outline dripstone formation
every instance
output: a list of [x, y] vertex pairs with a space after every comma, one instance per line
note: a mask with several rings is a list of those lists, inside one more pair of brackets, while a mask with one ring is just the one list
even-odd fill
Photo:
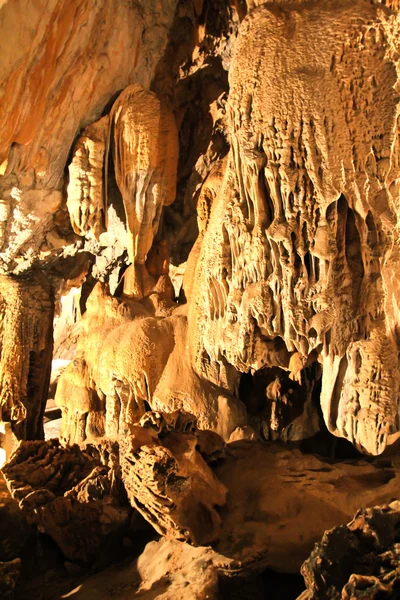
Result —
[[[171, 562], [169, 598], [184, 597], [184, 557], [197, 568], [204, 561], [204, 577], [193, 578], [193, 598], [218, 597], [219, 581], [268, 567], [294, 573], [326, 530], [330, 528], [302, 568], [309, 598], [389, 598], [398, 592], [397, 533], [388, 540], [375, 529], [387, 518], [396, 530], [397, 504], [378, 509], [398, 498], [396, 444], [400, 434], [400, 159], [400, 18], [398, 0], [267, 0], [139, 0], [135, 2], [56, 0], [34, 2], [0, 1], [0, 425], [0, 445], [7, 460], [2, 473], [28, 529], [49, 535], [69, 562], [92, 567], [111, 540], [140, 539], [139, 514], [165, 539], [144, 551], [150, 564], [133, 592], [144, 598], [167, 577], [157, 561]], [[10, 598], [18, 587], [20, 548], [0, 562], [0, 577]], [[62, 415], [59, 439], [44, 439], [43, 419], [49, 393]], [[361, 510], [352, 525], [343, 525], [357, 510]], [[187, 545], [213, 547], [194, 552]], [[341, 456], [354, 462], [334, 463]]]

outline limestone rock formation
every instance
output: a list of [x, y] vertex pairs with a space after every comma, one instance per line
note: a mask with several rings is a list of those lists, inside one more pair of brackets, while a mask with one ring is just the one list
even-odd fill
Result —
[[8, 562], [0, 562], [0, 589], [1, 597], [5, 600], [13, 600], [15, 588], [20, 574], [21, 562], [18, 558]]
[[163, 539], [158, 542], [153, 542], [147, 545], [143, 553], [138, 560], [137, 568], [142, 581], [136, 596], [142, 600], [151, 599], [154, 590], [158, 597], [164, 600], [198, 600], [205, 598], [212, 600], [216, 600], [220, 597], [218, 590], [218, 559], [218, 555], [210, 548], [194, 548], [189, 545], [176, 541]]
[[[158, 99], [156, 95], [137, 83], [127, 87], [118, 97], [112, 108], [111, 113], [86, 128], [76, 142], [69, 168], [69, 179], [67, 204], [73, 228], [76, 234], [83, 236], [92, 231], [97, 239], [108, 223], [108, 188], [109, 154], [111, 145], [115, 178], [121, 193], [125, 211], [128, 234], [128, 256], [131, 262], [143, 267], [158, 229], [163, 206], [170, 204], [175, 199], [178, 156], [179, 145], [175, 117], [164, 101]], [[139, 280], [137, 292], [141, 298], [143, 294], [143, 282]]]
[[209, 459], [221, 448], [221, 440], [211, 440], [211, 444], [200, 436], [200, 445], [196, 433], [195, 421], [183, 419], [178, 415], [166, 415], [160, 420], [156, 413], [156, 418], [150, 413], [150, 423], [146, 414], [139, 423], [145, 427], [134, 427], [130, 437], [120, 437], [120, 456], [123, 480], [130, 501], [155, 528], [160, 534], [170, 538], [192, 542], [197, 545], [208, 544], [219, 538], [220, 519], [215, 507], [225, 504], [227, 489], [217, 478], [202, 456], [202, 450]]
[[[81, 332], [75, 358], [61, 375], [56, 392], [56, 402], [63, 412], [63, 426], [61, 434], [66, 441], [78, 443], [93, 440], [104, 435], [110, 436], [129, 432], [149, 408], [164, 412], [180, 410], [194, 414], [198, 420], [199, 428], [214, 430], [227, 440], [236, 428], [248, 424], [244, 406], [237, 398], [205, 380], [200, 380], [194, 372], [185, 349], [187, 337], [187, 319], [184, 312], [174, 305], [160, 284], [160, 280], [142, 301], [129, 297], [118, 299], [111, 296], [107, 285], [98, 283], [87, 301], [87, 309], [81, 323]], [[165, 317], [156, 316], [161, 312]]]
[[389, 505], [358, 511], [350, 524], [337, 527], [325, 533], [320, 543], [316, 544], [311, 556], [302, 566], [302, 571], [308, 591], [304, 595], [305, 599], [327, 599], [357, 600], [392, 599], [400, 597], [399, 543], [400, 503], [396, 501]]
[[73, 229], [79, 235], [84, 235], [92, 230], [97, 238], [104, 227], [105, 220], [104, 181], [104, 166], [106, 147], [109, 135], [109, 119], [108, 115], [85, 128], [75, 145], [71, 162], [69, 166], [69, 179], [67, 205]]
[[[221, 597], [219, 592], [221, 575], [231, 566], [232, 560], [219, 555], [209, 547], [194, 547], [187, 543], [162, 538], [158, 541], [148, 543], [137, 560], [113, 566], [102, 572], [93, 574], [82, 583], [75, 585], [71, 582], [69, 587], [64, 585], [60, 590], [62, 595], [72, 592], [77, 600], [87, 600], [91, 598], [100, 597], [104, 600], [111, 600], [117, 596], [121, 600], [129, 600], [136, 598], [143, 600], [152, 600], [156, 598], [163, 600], [216, 600]], [[50, 600], [44, 591], [44, 600]]]
[[[197, 263], [189, 323], [192, 355], [199, 373], [209, 373], [209, 364], [231, 364], [241, 372], [274, 366], [291, 371], [291, 360], [297, 356], [301, 364], [318, 360], [323, 366], [321, 404], [328, 431], [348, 439], [366, 453], [379, 454], [384, 450], [389, 435], [397, 431], [397, 400], [399, 389], [396, 326], [397, 307], [395, 278], [397, 249], [396, 224], [398, 167], [397, 154], [397, 59], [398, 13], [366, 2], [345, 1], [291, 5], [266, 3], [251, 11], [241, 24], [229, 76], [230, 85], [229, 106], [231, 149], [226, 172], [214, 204]], [[285, 353], [276, 350], [283, 340]]]
[[1, 334], [0, 375], [0, 417], [2, 421], [11, 422], [14, 434], [20, 439], [37, 439], [43, 437], [43, 415], [46, 402], [50, 377], [52, 350], [52, 328], [54, 312], [54, 296], [50, 285], [45, 277], [19, 279], [15, 277], [2, 275], [0, 279], [0, 330]]
[[178, 157], [178, 137], [174, 115], [156, 95], [136, 84], [126, 88], [118, 98], [112, 109], [113, 156], [116, 181], [121, 192], [127, 217], [128, 228], [131, 236], [131, 243], [128, 249], [128, 254], [132, 263], [143, 264], [151, 247], [154, 235], [157, 231], [163, 206], [171, 203], [175, 199], [176, 187], [176, 176]]
[[103, 0], [94, 7], [91, 2], [45, 2], [41, 0], [37, 4], [2, 2], [1, 37], [1, 53], [3, 58], [0, 73], [0, 79], [3, 91], [0, 124], [1, 205], [0, 226], [2, 245], [0, 256], [3, 271], [29, 268], [35, 258], [46, 260], [60, 249], [53, 242], [56, 236], [64, 247], [73, 244], [71, 237], [65, 239], [53, 219], [58, 210], [58, 222], [62, 214], [62, 176], [72, 142], [80, 129], [100, 117], [107, 102], [119, 91], [134, 81], [148, 87], [165, 44], [176, 6], [176, 0], [166, 0], [159, 11], [157, 2], [147, 2], [142, 6], [124, 2], [116, 12], [113, 0]]
[[[375, 598], [398, 594], [398, 506], [370, 509], [398, 497], [398, 459], [376, 458], [400, 438], [400, 346], [399, 137], [400, 9], [399, 0], [96, 0], [0, 1], [0, 455], [8, 458], [14, 442], [24, 440], [3, 470], [13, 497], [23, 517], [16, 528], [24, 541], [32, 527], [51, 536], [69, 560], [91, 565], [100, 546], [122, 532], [133, 510], [139, 511], [164, 539], [148, 547], [137, 565], [140, 576], [128, 590], [139, 597], [217, 597], [219, 573], [271, 568], [294, 573], [326, 529], [347, 521], [361, 508], [353, 523], [328, 532], [303, 568], [310, 598]], [[43, 441], [43, 415], [48, 394], [52, 357], [71, 360], [50, 391], [62, 413], [60, 440]], [[13, 537], [0, 541], [0, 572], [11, 595], [18, 573]], [[334, 435], [352, 455], [369, 454], [368, 460], [334, 461]], [[185, 593], [185, 582], [194, 569], [200, 570]], [[322, 456], [304, 453], [305, 441]], [[329, 458], [323, 457], [325, 443], [332, 450]], [[211, 543], [215, 549], [192, 548]], [[60, 318], [53, 332], [54, 313]]]
[[208, 463], [217, 461], [224, 453], [224, 443], [216, 433], [197, 430], [194, 416], [177, 412], [172, 414], [146, 413], [137, 426], [132, 427], [128, 436], [126, 432], [113, 440], [103, 440], [96, 445], [60, 445], [58, 440], [22, 442], [3, 469], [7, 485], [29, 523], [51, 536], [69, 560], [86, 563], [92, 562], [100, 548], [111, 534], [120, 534], [127, 525], [131, 510], [129, 502], [163, 535], [197, 544], [209, 543], [218, 539], [220, 520], [216, 507], [225, 503], [227, 490], [214, 474]]
[[89, 447], [81, 451], [78, 446], [61, 447], [57, 439], [46, 442], [21, 442], [18, 448], [2, 471], [13, 497], [19, 501], [21, 509], [29, 522], [53, 538], [68, 559], [76, 562], [91, 563], [109, 536], [126, 525], [131, 511], [119, 476], [118, 453], [111, 444], [99, 448]]

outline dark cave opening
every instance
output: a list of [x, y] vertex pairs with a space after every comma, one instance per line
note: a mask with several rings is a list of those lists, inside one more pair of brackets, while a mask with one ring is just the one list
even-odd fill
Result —
[[[297, 446], [303, 453], [313, 453], [334, 460], [344, 460], [365, 457], [346, 439], [337, 437], [330, 433], [325, 424], [320, 405], [320, 397], [322, 380], [319, 366], [315, 363], [302, 370], [301, 375], [301, 384], [289, 378], [289, 372], [278, 367], [264, 368], [253, 373], [249, 372], [241, 374], [238, 391], [240, 400], [246, 405], [250, 423], [264, 441], [281, 439]], [[291, 441], [291, 425], [305, 411], [305, 404], [308, 399], [311, 403], [312, 411], [318, 422], [318, 430], [313, 435], [307, 436], [307, 421], [303, 422], [305, 437], [300, 441]], [[286, 429], [285, 437], [281, 437], [279, 433]]]
[[304, 590], [304, 582], [303, 577], [299, 574], [279, 573], [269, 569], [258, 572], [253, 572], [246, 577], [240, 576], [221, 577], [219, 581], [219, 592], [221, 600], [263, 600], [266, 598], [285, 600], [293, 600], [299, 596]]
[[246, 406], [250, 421], [255, 429], [259, 432], [263, 439], [281, 439], [280, 435], [283, 430], [287, 431], [290, 439], [290, 426], [302, 413], [304, 409], [304, 404], [307, 398], [304, 377], [301, 384], [297, 381], [290, 379], [288, 372], [278, 367], [262, 368], [254, 373], [249, 372], [241, 374], [239, 385], [239, 397]]

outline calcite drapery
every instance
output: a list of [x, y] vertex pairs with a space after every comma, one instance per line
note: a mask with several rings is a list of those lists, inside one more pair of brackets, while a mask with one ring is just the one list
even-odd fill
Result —
[[1, 51], [3, 59], [0, 68], [0, 81], [3, 92], [0, 119], [0, 174], [0, 207], [0, 267], [3, 273], [18, 268], [22, 270], [29, 268], [36, 257], [46, 259], [60, 248], [53, 244], [55, 224], [53, 220], [54, 213], [60, 209], [64, 170], [72, 142], [80, 128], [100, 117], [106, 104], [117, 92], [137, 79], [144, 85], [149, 85], [156, 64], [166, 42], [167, 28], [175, 11], [175, 0], [165, 2], [162, 14], [154, 15], [154, 2], [147, 2], [143, 11], [135, 4], [123, 1], [116, 12], [114, 0], [102, 0], [94, 5], [91, 1], [40, 0], [34, 4], [25, 0], [19, 3], [1, 3]]
[[109, 152], [111, 144], [116, 180], [122, 194], [130, 239], [128, 254], [132, 263], [144, 264], [158, 228], [163, 206], [170, 204], [175, 199], [178, 156], [178, 140], [177, 129], [173, 112], [154, 94], [137, 83], [126, 88], [119, 96], [113, 106], [110, 114], [85, 128], [75, 145], [71, 162], [69, 166], [68, 207], [72, 224], [76, 233], [83, 236], [91, 230], [98, 236], [107, 217], [107, 185]]
[[[187, 318], [184, 310], [170, 301], [162, 286], [157, 290], [158, 283], [150, 294], [141, 301], [128, 297], [118, 299], [111, 296], [107, 285], [98, 282], [88, 299], [87, 310], [81, 322], [81, 332], [75, 358], [60, 376], [55, 399], [63, 414], [62, 438], [71, 443], [92, 440], [107, 435], [112, 436], [129, 431], [149, 408], [166, 412], [180, 410], [195, 414], [202, 429], [212, 429], [228, 440], [235, 428], [248, 424], [244, 405], [227, 390], [200, 379], [193, 369], [186, 351], [187, 329]], [[157, 316], [159, 310], [163, 316]]]
[[[333, 434], [345, 437], [362, 450], [377, 455], [384, 450], [389, 435], [397, 430], [397, 400], [399, 393], [399, 367], [397, 351], [398, 303], [397, 227], [399, 166], [397, 121], [399, 108], [397, 90], [399, 14], [362, 1], [345, 1], [291, 5], [265, 4], [251, 11], [241, 25], [230, 74], [230, 123], [232, 148], [220, 193], [215, 201], [197, 265], [190, 315], [192, 357], [199, 373], [206, 373], [208, 361], [221, 364], [227, 361], [241, 371], [271, 367], [291, 368], [290, 358], [297, 354], [302, 362], [319, 359], [323, 366], [321, 404], [326, 424]], [[277, 351], [283, 339], [287, 350], [286, 357]]]
[[[104, 322], [113, 357], [99, 353], [100, 335], [85, 337], [92, 349], [83, 351], [62, 381], [70, 391], [79, 379], [84, 394], [69, 406], [75, 424], [72, 439], [85, 439], [88, 420], [95, 437], [113, 429], [106, 422], [107, 407], [125, 415], [119, 424], [133, 423], [149, 405], [162, 410], [196, 406], [201, 423], [219, 430], [227, 440], [233, 429], [221, 421], [243, 408], [234, 396], [241, 372], [280, 368], [298, 382], [304, 381], [302, 371], [318, 361], [323, 367], [321, 406], [329, 431], [350, 441], [363, 451], [378, 455], [399, 428], [398, 309], [399, 302], [398, 241], [398, 47], [399, 21], [396, 2], [382, 4], [360, 0], [248, 3], [248, 15], [242, 20], [238, 38], [231, 36], [234, 53], [229, 75], [228, 118], [219, 123], [232, 144], [228, 157], [211, 168], [215, 156], [207, 153], [209, 179], [197, 183], [200, 235], [189, 261], [184, 287], [190, 306], [188, 335], [186, 315], [174, 311], [173, 292], [165, 267], [148, 274], [144, 265], [158, 227], [161, 211], [175, 196], [178, 144], [174, 113], [163, 98], [162, 77], [151, 85], [156, 58], [160, 54], [165, 34], [151, 59], [147, 42], [155, 33], [140, 37], [139, 30], [154, 23], [153, 3], [146, 3], [125, 49], [135, 60], [120, 56], [120, 35], [116, 31], [105, 44], [103, 34], [111, 31], [111, 5], [104, 0], [92, 13], [85, 1], [79, 8], [60, 1], [51, 23], [61, 31], [58, 39], [46, 20], [33, 36], [30, 50], [21, 51], [21, 71], [14, 76], [19, 87], [25, 72], [29, 93], [37, 73], [52, 73], [54, 81], [40, 80], [34, 114], [44, 120], [43, 132], [16, 101], [6, 107], [10, 118], [2, 139], [2, 196], [0, 222], [8, 248], [4, 255], [6, 269], [32, 264], [38, 247], [28, 253], [30, 226], [26, 225], [25, 251], [15, 238], [14, 218], [19, 210], [32, 216], [43, 239], [55, 211], [62, 211], [61, 177], [70, 142], [80, 127], [108, 112], [112, 95], [127, 84], [107, 116], [83, 130], [72, 153], [68, 203], [75, 232], [86, 235], [93, 228], [98, 235], [105, 211], [108, 154], [112, 154], [116, 181], [122, 193], [129, 232], [129, 259], [133, 264], [124, 274], [124, 294], [144, 300], [135, 306], [135, 317]], [[131, 349], [135, 335], [155, 349], [153, 335], [166, 337], [164, 347], [154, 352], [154, 364], [139, 351], [129, 372], [120, 340]], [[81, 97], [73, 81], [89, 45], [91, 53], [85, 77], [96, 88], [92, 99], [85, 85]], [[122, 39], [139, 13], [125, 3], [118, 18]], [[87, 34], [101, 22], [101, 7], [104, 18], [102, 33], [91, 48]], [[162, 23], [170, 23], [175, 5], [172, 1], [163, 3]], [[58, 58], [47, 65], [38, 57], [53, 44]], [[168, 94], [175, 111], [179, 122], [185, 109], [183, 100]], [[12, 81], [5, 66], [5, 99], [9, 98]], [[88, 19], [81, 45], [76, 49], [79, 26]], [[57, 123], [58, 110], [68, 113], [68, 124]], [[98, 61], [102, 65], [104, 77], [93, 83]], [[114, 57], [113, 78], [102, 64]], [[54, 249], [45, 237], [41, 250], [51, 255]], [[67, 242], [52, 235], [60, 253]], [[177, 371], [189, 381], [177, 387]], [[188, 339], [192, 355], [182, 352]], [[145, 76], [137, 73], [135, 63], [144, 68]], [[275, 396], [266, 392], [266, 401], [276, 402]], [[246, 425], [242, 413], [234, 423]], [[71, 22], [71, 37], [63, 28]]]

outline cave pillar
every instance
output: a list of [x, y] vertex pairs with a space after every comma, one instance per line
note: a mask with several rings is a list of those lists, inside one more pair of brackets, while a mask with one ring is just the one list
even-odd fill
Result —
[[10, 441], [10, 429], [15, 440], [23, 440], [44, 439], [43, 423], [43, 416], [47, 398], [51, 369], [53, 342], [54, 297], [52, 288], [43, 277], [20, 278], [3, 275], [0, 279], [0, 429], [3, 433], [0, 444], [7, 458], [12, 445]]

